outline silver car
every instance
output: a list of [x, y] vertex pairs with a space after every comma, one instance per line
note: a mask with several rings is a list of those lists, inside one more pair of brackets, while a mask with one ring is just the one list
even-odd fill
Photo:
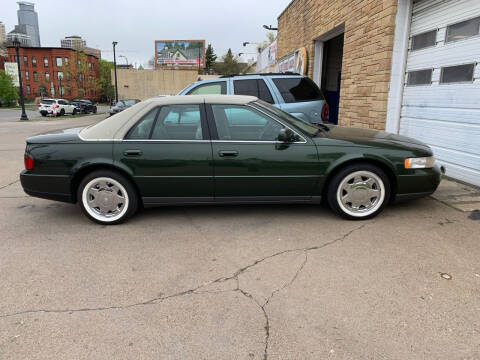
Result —
[[315, 83], [307, 77], [292, 73], [268, 73], [264, 74], [231, 75], [195, 82], [184, 89], [177, 95], [202, 95], [206, 94], [243, 95], [249, 95], [254, 96], [279, 108], [305, 121], [315, 124], [326, 122], [328, 121], [329, 110], [328, 105], [321, 91]]

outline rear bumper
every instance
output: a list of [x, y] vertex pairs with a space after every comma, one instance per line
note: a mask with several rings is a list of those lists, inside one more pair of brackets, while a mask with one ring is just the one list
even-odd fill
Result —
[[416, 169], [411, 174], [398, 176], [397, 193], [395, 197], [395, 201], [398, 202], [421, 198], [429, 195], [435, 192], [440, 183], [442, 174], [438, 165], [436, 165], [432, 168], [428, 169]]
[[74, 201], [71, 192], [71, 178], [67, 175], [47, 175], [35, 174], [29, 173], [26, 169], [20, 173], [20, 182], [25, 193], [32, 196], [52, 200], [73, 203]]

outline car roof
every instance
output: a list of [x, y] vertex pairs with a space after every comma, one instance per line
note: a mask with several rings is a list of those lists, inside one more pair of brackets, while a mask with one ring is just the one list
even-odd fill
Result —
[[244, 105], [259, 99], [253, 96], [235, 95], [187, 95], [183, 96], [156, 97], [138, 103], [117, 114], [87, 128], [82, 129], [79, 135], [82, 139], [87, 141], [114, 140], [122, 140], [130, 128], [147, 113], [157, 106], [167, 105], [188, 104], [223, 104]]

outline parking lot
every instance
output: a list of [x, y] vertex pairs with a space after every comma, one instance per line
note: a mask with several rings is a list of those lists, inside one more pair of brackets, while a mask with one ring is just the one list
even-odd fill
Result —
[[344, 221], [323, 207], [291, 205], [263, 206], [176, 207], [144, 210], [126, 224], [115, 226], [96, 225], [85, 218], [77, 206], [28, 197], [21, 189], [17, 176], [23, 167], [24, 140], [27, 136], [56, 129], [86, 125], [102, 119], [105, 114], [76, 118], [67, 117], [25, 123], [0, 120], [0, 359], [362, 359], [480, 359], [480, 222], [446, 204], [430, 197], [417, 201], [391, 206], [376, 219], [365, 221]]

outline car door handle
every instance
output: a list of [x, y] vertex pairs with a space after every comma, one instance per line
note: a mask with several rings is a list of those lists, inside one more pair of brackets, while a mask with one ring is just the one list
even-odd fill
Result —
[[142, 151], [137, 149], [133, 150], [125, 150], [124, 153], [125, 156], [138, 156], [142, 155]]
[[220, 157], [234, 157], [238, 156], [238, 151], [233, 151], [235, 150], [230, 151], [226, 151], [220, 150], [218, 153]]

